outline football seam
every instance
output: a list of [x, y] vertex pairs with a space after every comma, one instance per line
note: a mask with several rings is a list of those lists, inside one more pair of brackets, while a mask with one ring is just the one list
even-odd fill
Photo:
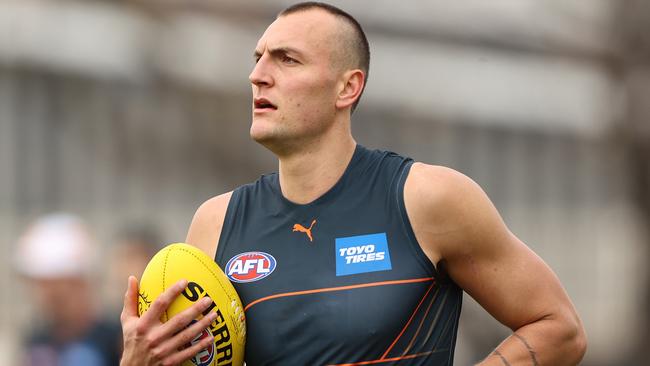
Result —
[[[162, 277], [162, 289], [161, 294], [165, 291], [165, 287], [166, 279], [165, 280], [166, 274], [166, 269], [169, 256], [170, 252], [170, 250], [168, 250], [165, 254], [163, 265]], [[165, 319], [166, 322], [169, 318], [168, 314], [166, 309], [164, 313]]]
[[229, 292], [223, 285], [219, 278], [218, 274], [213, 271], [203, 260], [203, 259], [196, 255], [190, 251], [184, 248], [180, 247], [181, 248], [176, 248], [174, 249], [182, 251], [192, 256], [200, 262], [213, 276], [216, 279], [224, 293], [228, 296], [228, 299], [232, 301], [234, 299], [230, 296]]
[[[230, 302], [238, 299], [231, 296], [230, 292], [225, 287], [220, 279], [220, 276], [210, 268], [202, 258], [191, 251], [187, 249], [182, 246], [177, 246], [169, 249], [172, 250], [178, 250], [186, 253], [190, 255], [200, 262], [213, 276], [216, 280], [220, 287], [223, 293], [225, 293], [227, 297]], [[241, 332], [236, 330], [238, 330], [237, 324], [233, 324], [235, 325], [235, 329], [239, 335], [237, 338], [242, 339], [239, 337], [243, 334], [245, 337], [246, 331], [245, 327]], [[243, 310], [243, 305], [240, 300], [238, 300], [239, 305]], [[210, 263], [214, 263], [220, 269], [216, 262], [211, 261]], [[226, 275], [226, 279], [230, 284], [230, 281]], [[236, 323], [235, 319], [231, 319], [232, 321]], [[238, 295], [234, 289], [237, 298]], [[197, 248], [196, 250], [201, 250]]]

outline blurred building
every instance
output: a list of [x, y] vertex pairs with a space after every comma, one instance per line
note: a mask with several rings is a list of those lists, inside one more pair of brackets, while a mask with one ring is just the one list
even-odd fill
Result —
[[[650, 195], [650, 92], [650, 8], [644, 1], [479, 0], [345, 1], [331, 1], [357, 17], [368, 32], [372, 54], [369, 84], [353, 120], [354, 135], [365, 146], [394, 150], [426, 162], [450, 166], [472, 177], [486, 190], [512, 230], [547, 261], [562, 280], [584, 320], [590, 343], [584, 365], [642, 364], [648, 359], [642, 352], [650, 328], [648, 278]], [[252, 53], [257, 39], [278, 11], [293, 2], [281, 0], [172, 0], [90, 1], [2, 0], [0, 6], [0, 229], [4, 233], [0, 248], [9, 253], [20, 230], [31, 219], [44, 212], [63, 209], [85, 215], [108, 244], [112, 233], [129, 218], [158, 223], [165, 242], [182, 241], [194, 211], [203, 200], [276, 169], [274, 157], [249, 139], [250, 87], [247, 77], [253, 65]], [[468, 299], [464, 308], [456, 365], [470, 364], [488, 353], [508, 333]], [[13, 338], [22, 323], [11, 308], [26, 316], [19, 294], [0, 299], [0, 354], [10, 360]], [[5, 257], [0, 258], [0, 282], [4, 293], [16, 293]]]

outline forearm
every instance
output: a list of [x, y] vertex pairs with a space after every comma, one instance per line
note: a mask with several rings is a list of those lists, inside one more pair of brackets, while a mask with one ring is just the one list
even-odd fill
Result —
[[484, 360], [477, 365], [484, 366], [505, 366], [528, 365], [540, 366], [545, 365], [574, 365], [578, 364], [585, 352], [585, 338], [580, 325], [572, 326], [563, 321], [555, 320], [541, 320], [522, 327], [506, 339]]

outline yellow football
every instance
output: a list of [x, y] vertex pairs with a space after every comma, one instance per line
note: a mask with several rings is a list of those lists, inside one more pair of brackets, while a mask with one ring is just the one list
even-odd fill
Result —
[[218, 317], [213, 323], [192, 341], [193, 344], [212, 334], [214, 338], [213, 344], [196, 355], [189, 361], [184, 362], [182, 366], [215, 366], [226, 365], [239, 366], [243, 365], [246, 334], [245, 316], [241, 302], [237, 293], [227, 277], [213, 260], [198, 248], [184, 243], [169, 244], [156, 254], [147, 265], [140, 282], [138, 314], [142, 315], [159, 295], [179, 280], [185, 279], [189, 282], [186, 288], [169, 307], [160, 320], [164, 322], [205, 296], [209, 296], [214, 301], [201, 317], [215, 311]]

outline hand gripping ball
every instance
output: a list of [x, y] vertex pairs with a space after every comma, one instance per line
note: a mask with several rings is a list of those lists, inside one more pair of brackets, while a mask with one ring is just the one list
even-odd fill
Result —
[[181, 279], [186, 279], [188, 283], [187, 287], [171, 304], [161, 318], [163, 323], [207, 295], [213, 300], [212, 304], [200, 317], [211, 312], [217, 312], [217, 319], [191, 342], [196, 343], [211, 333], [214, 337], [213, 344], [185, 362], [182, 366], [241, 366], [244, 362], [244, 350], [246, 335], [245, 315], [238, 295], [227, 277], [214, 261], [198, 248], [184, 243], [169, 244], [157, 253], [148, 264], [140, 282], [138, 312], [141, 316], [161, 293]]

